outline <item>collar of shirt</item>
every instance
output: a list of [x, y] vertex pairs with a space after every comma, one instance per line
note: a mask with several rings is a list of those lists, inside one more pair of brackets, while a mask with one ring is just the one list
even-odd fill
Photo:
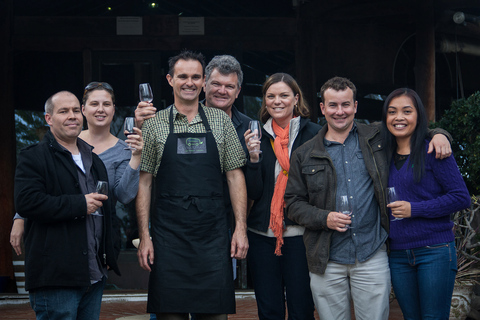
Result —
[[[178, 110], [175, 105], [172, 105], [173, 111], [173, 117], [174, 121], [184, 121], [191, 125], [199, 123], [203, 122], [202, 121], [201, 117], [198, 111], [193, 120], [189, 123], [188, 122], [187, 116], [178, 111]], [[203, 108], [204, 107], [200, 102], [198, 108], [202, 107]]]
[[[354, 138], [356, 138], [357, 134], [357, 126], [355, 120], [351, 129], [348, 136], [347, 137], [344, 142], [344, 144], [350, 139], [353, 137]], [[333, 141], [327, 140], [324, 136], [324, 143], [325, 147], [329, 147], [330, 146], [333, 144], [341, 144], [341, 143]]]

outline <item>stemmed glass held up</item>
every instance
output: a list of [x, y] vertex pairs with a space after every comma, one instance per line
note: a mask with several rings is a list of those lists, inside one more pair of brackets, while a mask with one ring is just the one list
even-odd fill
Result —
[[[348, 197], [347, 195], [344, 195], [340, 196], [340, 201], [338, 211], [349, 216], [351, 216], [353, 212], [352, 211], [352, 207], [348, 199]], [[354, 228], [350, 226], [352, 225], [346, 225], [345, 228]]]
[[[390, 187], [386, 188], [386, 196], [387, 204], [393, 203], [394, 202], [399, 201], [399, 200], [398, 196], [394, 187]], [[404, 218], [395, 218], [390, 221], [393, 221], [401, 220]]]
[[[249, 140], [253, 140], [260, 141], [262, 135], [260, 122], [257, 120], [253, 120], [249, 122], [249, 127], [250, 131], [255, 135]], [[255, 152], [258, 153], [262, 153], [262, 152], [259, 147], [255, 147], [254, 150], [250, 151], [251, 153]]]
[[139, 86], [139, 95], [140, 101], [151, 103], [153, 100], [153, 92], [149, 83], [141, 83]]
[[[124, 126], [124, 131], [126, 136], [127, 136], [134, 133], [134, 131], [133, 129], [136, 125], [135, 117], [125, 117]], [[136, 150], [136, 148], [132, 147], [130, 143], [129, 143], [127, 148], [123, 148], [126, 150]]]

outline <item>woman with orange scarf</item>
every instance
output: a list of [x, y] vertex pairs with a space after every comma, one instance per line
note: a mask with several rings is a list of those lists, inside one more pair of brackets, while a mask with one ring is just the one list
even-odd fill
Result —
[[259, 319], [285, 319], [285, 299], [287, 306], [289, 320], [301, 319], [314, 320], [314, 305], [310, 290], [308, 269], [303, 241], [304, 228], [289, 220], [284, 214], [285, 203], [283, 198], [288, 178], [291, 153], [299, 146], [313, 137], [322, 128], [308, 119], [309, 110], [298, 84], [289, 74], [277, 73], [268, 78], [262, 88], [263, 97], [260, 112], [260, 121], [264, 123], [261, 141], [253, 139], [254, 135], [249, 129], [244, 135], [249, 154], [245, 172], [248, 196], [253, 202], [247, 221], [249, 246], [247, 259], [254, 286]]

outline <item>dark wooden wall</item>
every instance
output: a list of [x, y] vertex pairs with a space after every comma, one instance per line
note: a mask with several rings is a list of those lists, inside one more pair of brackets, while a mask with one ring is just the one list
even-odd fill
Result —
[[15, 146], [14, 113], [13, 103], [12, 60], [11, 31], [12, 15], [12, 0], [0, 2], [0, 104], [0, 128], [2, 128], [2, 137], [0, 140], [0, 244], [0, 276], [9, 276], [9, 281], [6, 290], [11, 292], [15, 289], [13, 268], [12, 261], [12, 249], [9, 242], [9, 236], [14, 212], [13, 197], [13, 179], [15, 167]]

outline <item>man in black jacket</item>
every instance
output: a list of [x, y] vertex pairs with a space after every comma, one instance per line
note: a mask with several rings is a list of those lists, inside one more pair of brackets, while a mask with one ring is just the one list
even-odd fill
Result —
[[26, 258], [25, 264], [26, 288], [30, 293], [30, 301], [38, 319], [99, 319], [102, 295], [108, 267], [119, 273], [116, 258], [118, 254], [113, 247], [110, 202], [107, 196], [96, 193], [96, 183], [101, 180], [108, 181], [107, 173], [102, 161], [91, 151], [92, 147], [77, 137], [82, 129], [83, 120], [79, 101], [71, 92], [63, 91], [50, 96], [45, 105], [45, 118], [50, 128], [41, 143], [23, 149], [19, 155], [15, 178], [15, 204], [17, 212], [26, 219], [25, 234], [25, 244]]
[[[232, 55], [217, 55], [209, 62], [205, 69], [205, 83], [204, 87], [205, 95], [205, 106], [219, 109], [224, 111], [231, 119], [236, 131], [241, 144], [245, 153], [248, 154], [248, 150], [245, 143], [244, 134], [249, 128], [249, 123], [252, 119], [239, 111], [234, 105], [235, 100], [238, 98], [243, 80], [243, 73], [239, 62]], [[229, 221], [229, 226], [234, 229], [233, 218], [234, 214], [229, 194], [226, 177], [224, 174], [224, 195], [226, 211]], [[236, 271], [236, 259], [234, 259], [233, 266]], [[234, 277], [236, 275], [234, 270]]]
[[204, 88], [205, 94], [205, 106], [220, 109], [226, 112], [232, 120], [243, 148], [246, 153], [248, 153], [245, 143], [244, 134], [249, 128], [249, 123], [252, 119], [239, 111], [234, 105], [235, 100], [238, 98], [243, 80], [243, 73], [240, 64], [233, 56], [227, 55], [218, 55], [211, 60], [206, 67], [205, 72], [206, 79]]

